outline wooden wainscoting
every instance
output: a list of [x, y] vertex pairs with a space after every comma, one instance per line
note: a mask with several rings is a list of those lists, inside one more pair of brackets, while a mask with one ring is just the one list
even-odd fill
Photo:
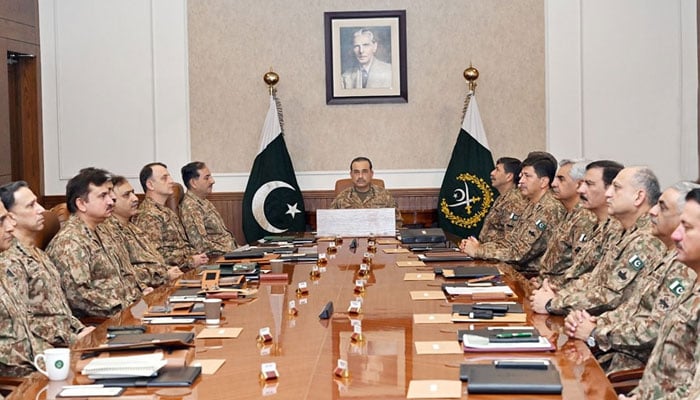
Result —
[[[391, 191], [398, 204], [405, 225], [413, 227], [428, 227], [437, 223], [437, 200], [439, 193], [439, 188], [431, 188], [429, 189], [396, 189]], [[208, 197], [220, 213], [226, 224], [233, 232], [238, 243], [246, 243], [241, 224], [243, 192], [226, 192], [224, 193], [214, 193]], [[308, 229], [315, 230], [315, 218], [316, 210], [329, 207], [334, 198], [334, 190], [303, 191]], [[65, 202], [65, 196], [44, 196], [42, 205], [48, 209], [60, 203]]]

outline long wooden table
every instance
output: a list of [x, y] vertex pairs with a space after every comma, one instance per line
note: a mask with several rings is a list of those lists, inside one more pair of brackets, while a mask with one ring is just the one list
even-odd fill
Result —
[[[414, 341], [456, 340], [456, 329], [467, 329], [470, 324], [413, 324], [413, 313], [450, 313], [452, 302], [443, 300], [412, 301], [408, 295], [410, 290], [440, 290], [441, 278], [431, 281], [403, 281], [405, 272], [416, 272], [417, 268], [398, 268], [396, 260], [416, 259], [412, 254], [386, 254], [382, 249], [398, 247], [394, 245], [378, 245], [363, 300], [361, 319], [365, 340], [358, 345], [351, 342], [352, 327], [347, 308], [357, 295], [353, 291], [366, 241], [360, 239], [356, 253], [351, 252], [347, 238], [338, 253], [330, 256], [329, 262], [319, 279], [311, 280], [311, 264], [286, 264], [284, 269], [290, 276], [290, 284], [261, 284], [257, 299], [246, 303], [225, 302], [222, 320], [223, 327], [242, 327], [243, 331], [237, 339], [196, 339], [196, 359], [227, 359], [215, 375], [203, 375], [182, 399], [251, 399], [269, 396], [276, 399], [380, 399], [405, 398], [410, 380], [459, 379], [459, 364], [466, 362], [491, 362], [493, 358], [508, 356], [503, 353], [473, 353], [442, 355], [417, 355]], [[560, 337], [563, 319], [532, 314], [526, 305], [529, 325], [534, 325], [557, 346], [556, 352], [527, 354], [550, 359], [560, 372], [563, 389], [562, 396], [534, 396], [538, 398], [591, 399], [616, 399], [614, 390], [584, 343]], [[95, 346], [105, 341], [106, 326], [141, 323], [133, 314], [139, 315], [147, 305], [161, 304], [173, 288], [160, 288], [140, 302], [98, 327], [93, 334], [76, 344], [76, 348]], [[11, 395], [10, 399], [47, 399], [63, 385], [74, 383], [75, 371], [66, 382], [50, 382], [41, 374], [35, 373]], [[498, 265], [521, 300], [527, 296], [527, 283], [506, 264]], [[259, 381], [260, 365], [269, 362], [276, 362], [280, 377], [276, 382]], [[350, 378], [346, 380], [336, 378], [333, 373], [338, 357], [349, 362]], [[256, 340], [259, 328], [270, 327], [275, 341], [270, 345], [262, 346]], [[158, 332], [170, 329], [199, 331], [205, 326], [199, 325], [150, 326], [149, 331]], [[333, 301], [335, 312], [330, 320], [320, 320], [318, 315], [328, 301]], [[469, 399], [500, 399], [535, 398], [531, 396], [470, 395]], [[157, 389], [127, 389], [125, 397], [157, 393]], [[298, 297], [294, 291], [302, 280], [310, 287], [308, 296]], [[287, 314], [288, 300], [296, 300], [298, 313], [294, 318]], [[319, 252], [324, 252], [327, 243], [318, 243]], [[73, 368], [79, 354], [73, 352]], [[465, 383], [462, 398], [467, 398]]]

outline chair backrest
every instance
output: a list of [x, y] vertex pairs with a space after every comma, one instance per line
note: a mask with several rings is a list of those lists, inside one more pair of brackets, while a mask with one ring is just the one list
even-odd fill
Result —
[[36, 234], [36, 246], [44, 251], [51, 240], [60, 229], [61, 225], [57, 214], [50, 210], [46, 210], [43, 214], [44, 218], [44, 225], [41, 231]]
[[185, 192], [183, 186], [177, 182], [173, 182], [173, 193], [166, 201], [166, 205], [170, 208], [177, 214], [179, 214], [179, 205], [184, 197]]
[[70, 217], [70, 212], [68, 211], [67, 204], [64, 202], [56, 205], [52, 208], [51, 207], [50, 211], [55, 214], [58, 219], [59, 222], [61, 227], [63, 226], [65, 222], [67, 222]]
[[[352, 186], [352, 178], [341, 179], [337, 180], [335, 184], [335, 188], [334, 192], [336, 196], [344, 190], [351, 186]], [[372, 184], [384, 188], [385, 186], [384, 181], [381, 179], [372, 178]]]

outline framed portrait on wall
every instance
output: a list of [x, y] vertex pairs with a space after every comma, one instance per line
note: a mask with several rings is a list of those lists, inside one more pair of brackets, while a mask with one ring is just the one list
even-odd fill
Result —
[[386, 11], [330, 12], [324, 13], [326, 62], [326, 104], [404, 103], [408, 101], [407, 83], [405, 10]]

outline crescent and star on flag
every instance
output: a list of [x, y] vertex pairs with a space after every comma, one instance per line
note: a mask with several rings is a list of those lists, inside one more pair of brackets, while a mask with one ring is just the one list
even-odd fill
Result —
[[[264, 206], [268, 196], [276, 189], [285, 188], [295, 191], [293, 186], [283, 181], [270, 181], [261, 186], [255, 193], [252, 200], [252, 208], [254, 218], [261, 228], [272, 233], [282, 233], [289, 230], [286, 228], [280, 228], [273, 225], [268, 219], [265, 213]], [[298, 208], [298, 203], [287, 204], [288, 210], [284, 213], [291, 216], [292, 221], [298, 213], [302, 213]]]

